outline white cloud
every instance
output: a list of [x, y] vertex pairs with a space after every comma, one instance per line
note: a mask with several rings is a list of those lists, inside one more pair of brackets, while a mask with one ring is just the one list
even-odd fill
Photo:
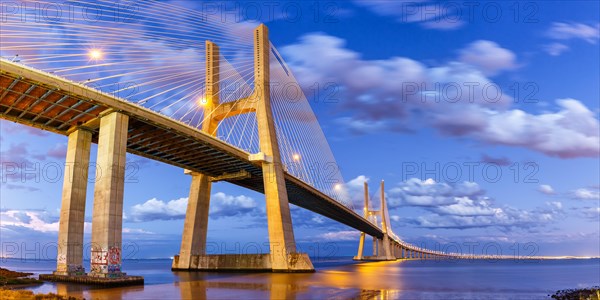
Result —
[[552, 56], [558, 56], [562, 54], [564, 52], [569, 50], [570, 49], [567, 45], [560, 43], [554, 43], [546, 45], [545, 44], [544, 49], [545, 51]]
[[131, 228], [123, 228], [122, 231], [123, 233], [140, 234], [154, 234], [153, 232], [147, 231], [143, 229]]
[[[457, 214], [453, 211], [446, 215], [442, 214], [431, 214], [418, 217], [413, 220], [414, 224], [421, 227], [433, 228], [462, 229], [492, 227], [503, 229], [519, 228], [531, 230], [537, 227], [543, 227], [550, 223], [554, 222], [558, 219], [564, 217], [564, 211], [555, 207], [549, 209], [539, 208], [529, 211], [506, 206], [494, 208], [486, 214]], [[469, 204], [467, 212], [480, 210], [482, 207], [473, 206]], [[437, 212], [442, 212], [438, 209]]]
[[479, 112], [487, 119], [487, 123], [472, 134], [480, 139], [493, 144], [501, 144], [525, 147], [539, 151], [549, 155], [566, 158], [575, 157], [597, 157], [600, 153], [600, 125], [593, 112], [576, 99], [558, 99], [557, 103], [561, 110], [557, 112], [534, 115], [518, 109], [502, 111], [483, 110]]
[[450, 61], [443, 65], [429, 68], [419, 62], [408, 58], [394, 57], [384, 60], [364, 60], [358, 52], [347, 49], [343, 39], [319, 33], [303, 35], [299, 43], [283, 47], [281, 52], [295, 71], [305, 87], [312, 86], [316, 83], [335, 82], [339, 88], [341, 98], [345, 100], [338, 105], [346, 114], [339, 117], [336, 122], [355, 133], [365, 133], [384, 130], [402, 132], [414, 130], [415, 124], [425, 124], [433, 127], [443, 134], [451, 136], [465, 136], [481, 142], [527, 148], [544, 154], [563, 158], [584, 157], [597, 157], [600, 153], [600, 125], [595, 113], [577, 99], [557, 99], [556, 104], [557, 110], [536, 114], [511, 107], [514, 99], [484, 75], [516, 67], [514, 54], [490, 41], [477, 41], [462, 52], [461, 61]]
[[551, 28], [547, 31], [547, 35], [551, 38], [559, 40], [563, 40], [578, 39], [583, 40], [589, 43], [593, 44], [597, 43], [600, 38], [600, 24], [595, 25], [597, 26], [592, 26], [580, 23], [568, 23], [554, 22]]
[[599, 190], [595, 190], [584, 188], [580, 188], [573, 191], [573, 197], [577, 199], [584, 200], [600, 200], [600, 192]]
[[390, 125], [384, 120], [376, 121], [378, 120], [364, 120], [356, 119], [349, 117], [342, 117], [335, 120], [336, 123], [346, 127], [349, 130], [354, 133], [359, 134], [378, 131], [382, 130], [386, 130]]
[[23, 125], [7, 121], [8, 120], [0, 120], [0, 128], [4, 133], [15, 134], [24, 133], [35, 136], [41, 137], [48, 136], [50, 132], [46, 131], [43, 131], [43, 130], [28, 126], [23, 126]]
[[544, 194], [550, 195], [555, 194], [555, 192], [552, 186], [544, 184], [543, 184], [538, 187], [538, 191]]
[[565, 215], [561, 202], [547, 202], [546, 206], [536, 208], [532, 210], [524, 210], [506, 206], [495, 205], [493, 200], [474, 182], [466, 182], [455, 184], [440, 183], [430, 179], [423, 181], [414, 177], [404, 182], [401, 182], [389, 191], [388, 205], [392, 210], [400, 205], [405, 206], [419, 207], [431, 213], [430, 214], [406, 218], [394, 218], [394, 222], [402, 222], [428, 228], [444, 228], [461, 229], [487, 227], [495, 227], [503, 229], [518, 228], [535, 228], [557, 220]]
[[464, 182], [451, 185], [445, 183], [433, 181], [433, 179], [421, 180], [417, 178], [411, 178], [389, 189], [388, 206], [392, 209], [403, 205], [416, 206], [434, 207], [446, 205], [459, 204], [461, 197], [472, 197], [483, 194], [483, 192], [477, 183], [471, 182]]
[[393, 1], [387, 0], [354, 0], [355, 4], [366, 8], [379, 15], [394, 18], [397, 22], [408, 23], [417, 23], [425, 28], [443, 30], [450, 30], [462, 27], [465, 23], [461, 18], [460, 8], [456, 10], [453, 5], [443, 5], [443, 3], [438, 3], [425, 0], [397, 0]]
[[460, 55], [459, 60], [463, 62], [476, 66], [487, 75], [495, 75], [505, 70], [511, 70], [517, 68], [516, 59], [516, 55], [511, 51], [501, 47], [495, 42], [484, 40], [479, 40], [470, 44], [467, 48], [460, 50]]
[[338, 241], [358, 241], [358, 240], [360, 236], [360, 232], [356, 230], [349, 230], [345, 231], [329, 232], [322, 234], [321, 234], [315, 239], [317, 240]]
[[215, 218], [238, 215], [256, 213], [258, 209], [258, 205], [254, 199], [246, 196], [245, 195], [233, 196], [220, 192], [214, 194], [211, 200], [211, 208], [210, 213], [211, 217]]
[[135, 221], [167, 220], [180, 219], [185, 217], [187, 206], [188, 198], [181, 198], [169, 201], [165, 203], [164, 201], [153, 198], [141, 204], [134, 205], [131, 209], [131, 215]]
[[[173, 220], [185, 218], [188, 201], [187, 197], [166, 202], [155, 198], [149, 200], [141, 204], [137, 204], [131, 207], [131, 215], [134, 221], [140, 222], [158, 220]], [[249, 197], [243, 195], [235, 196], [224, 194], [226, 193], [218, 192], [211, 196], [211, 201], [210, 206], [209, 217], [216, 218], [255, 213], [258, 212], [258, 206], [255, 200]]]
[[593, 220], [597, 220], [600, 219], [600, 207], [586, 207], [578, 209], [582, 217]]
[[546, 202], [546, 206], [547, 205], [554, 208], [559, 209], [559, 210], [563, 208], [563, 206], [561, 202], [557, 201], [552, 201], [550, 202]]
[[474, 200], [467, 197], [459, 197], [454, 199], [456, 199], [457, 203], [449, 205], [436, 207], [434, 211], [442, 214], [446, 214], [460, 216], [488, 216], [495, 215], [502, 212], [502, 208], [496, 208], [492, 207], [490, 202], [485, 200], [481, 199]]
[[[3, 229], [15, 230], [22, 229], [27, 229], [43, 233], [57, 233], [59, 230], [59, 216], [50, 213], [46, 211], [24, 210], [7, 210], [0, 212], [0, 227]], [[84, 222], [84, 232], [91, 232], [91, 223], [87, 222]]]

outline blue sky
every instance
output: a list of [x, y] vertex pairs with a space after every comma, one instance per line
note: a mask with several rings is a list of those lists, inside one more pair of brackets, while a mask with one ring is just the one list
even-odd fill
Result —
[[[477, 2], [478, 6], [465, 7], [463, 2], [403, 1], [357, 1], [317, 3], [318, 15], [312, 2], [277, 2], [274, 18], [269, 18], [265, 4], [259, 5], [272, 40], [305, 90], [350, 189], [360, 196], [363, 181], [368, 180], [374, 193], [379, 180], [385, 179], [393, 230], [408, 241], [427, 246], [458, 244], [466, 251], [469, 244], [476, 243], [475, 252], [480, 253], [487, 244], [499, 245], [504, 254], [512, 254], [516, 243], [522, 254], [531, 252], [523, 247], [534, 242], [536, 254], [600, 256], [600, 164], [599, 157], [600, 7], [596, 1], [562, 2]], [[2, 162], [34, 165], [31, 176], [8, 176], [6, 166], [2, 171], [1, 202], [3, 255], [11, 251], [7, 243], [31, 249], [56, 242], [62, 180], [53, 174], [53, 167], [63, 165], [67, 138], [2, 121], [0, 147]], [[190, 178], [177, 168], [128, 154], [128, 162], [135, 163], [125, 187], [124, 245], [129, 245], [130, 257], [170, 257], [178, 252]], [[263, 196], [229, 184], [219, 183], [214, 186], [208, 239], [215, 251], [226, 252], [262, 244], [267, 241]], [[359, 235], [353, 230], [293, 206], [292, 211], [296, 238], [302, 250], [314, 255], [354, 255]], [[323, 87], [332, 82], [337, 90], [329, 100], [325, 99], [331, 90], [322, 90], [318, 99], [312, 97], [311, 87], [316, 83]], [[87, 221], [91, 221], [93, 185], [88, 186]], [[249, 11], [252, 2], [241, 2], [228, 8], [240, 12]], [[207, 7], [191, 2], [173, 2], [188, 9], [203, 10]], [[86, 240], [91, 234], [87, 223]], [[303, 13], [292, 15], [292, 8]]]

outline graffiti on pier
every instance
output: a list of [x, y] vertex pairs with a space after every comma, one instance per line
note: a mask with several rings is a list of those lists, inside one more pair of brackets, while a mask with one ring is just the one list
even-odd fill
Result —
[[121, 252], [119, 247], [111, 247], [108, 249], [92, 249], [91, 266], [91, 272], [96, 273], [113, 274], [121, 272]]

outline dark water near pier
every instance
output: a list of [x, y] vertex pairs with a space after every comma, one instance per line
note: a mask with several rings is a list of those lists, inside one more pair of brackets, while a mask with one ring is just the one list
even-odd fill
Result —
[[[600, 285], [600, 259], [478, 261], [460, 260], [442, 261], [426, 260], [367, 263], [353, 263], [350, 258], [337, 258], [314, 262], [317, 272], [310, 274], [279, 274], [170, 272], [171, 259], [124, 261], [123, 268], [128, 274], [145, 276], [145, 286], [113, 288], [94, 288], [83, 285], [56, 283], [46, 283], [40, 286], [29, 288], [37, 292], [51, 292], [93, 299], [273, 299], [322, 299], [326, 298], [343, 299], [353, 298], [382, 299], [548, 299], [548, 295], [560, 289], [584, 287]], [[55, 261], [44, 261], [3, 259], [1, 265], [12, 270], [40, 273], [49, 273], [55, 268]]]

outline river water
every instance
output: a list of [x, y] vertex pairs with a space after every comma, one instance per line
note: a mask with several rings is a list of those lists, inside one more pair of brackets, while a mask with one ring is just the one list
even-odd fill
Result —
[[[48, 283], [31, 288], [36, 292], [49, 292], [93, 299], [321, 299], [549, 299], [548, 295], [560, 289], [596, 286], [600, 284], [600, 259], [536, 260], [504, 260], [494, 261], [472, 260], [419, 260], [383, 262], [357, 263], [346, 257], [342, 257], [313, 262], [318, 272], [306, 274], [170, 272], [171, 259], [143, 260], [128, 260], [123, 263], [123, 268], [128, 274], [145, 276], [145, 286], [110, 288], [99, 288], [76, 284]], [[55, 260], [26, 260], [2, 259], [1, 266], [12, 270], [39, 273], [49, 273], [55, 268]]]

